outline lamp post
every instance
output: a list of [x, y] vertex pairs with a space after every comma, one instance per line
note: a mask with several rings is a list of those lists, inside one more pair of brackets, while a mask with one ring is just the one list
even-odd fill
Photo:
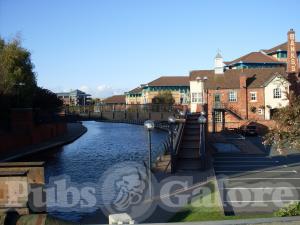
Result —
[[151, 168], [152, 162], [151, 164], [152, 152], [152, 148], [151, 137], [151, 133], [155, 126], [154, 122], [152, 120], [148, 120], [144, 122], [144, 125], [148, 132], [149, 149], [148, 162], [148, 182], [149, 192], [150, 200], [152, 197], [152, 181], [151, 172]]
[[169, 127], [170, 141], [170, 147], [171, 163], [171, 173], [174, 173], [174, 153], [175, 153], [173, 140], [174, 132], [174, 127], [176, 120], [177, 119], [173, 116], [169, 116], [168, 119]]
[[204, 154], [206, 154], [205, 149], [206, 151], [205, 136], [205, 125], [207, 121], [206, 117], [205, 116], [205, 112], [201, 112], [201, 114], [198, 119], [198, 123], [200, 123], [200, 154], [202, 165], [204, 165], [204, 169], [205, 167], [205, 159], [206, 155]]
[[20, 92], [21, 87], [24, 87], [25, 85], [25, 83], [23, 82], [17, 82], [19, 83], [15, 83], [15, 85], [17, 88], [17, 107], [20, 107], [20, 97], [21, 93], [20, 95], [21, 90]]

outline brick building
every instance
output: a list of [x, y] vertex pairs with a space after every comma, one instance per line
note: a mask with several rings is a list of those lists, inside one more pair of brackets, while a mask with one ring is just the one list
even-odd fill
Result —
[[188, 105], [190, 101], [190, 96], [189, 89], [190, 91], [189, 76], [162, 76], [157, 79], [150, 82], [146, 84], [141, 85], [141, 87], [136, 88], [126, 93], [126, 104], [147, 104], [152, 103], [152, 99], [157, 96], [160, 92], [165, 91], [169, 91], [171, 92], [176, 104]]
[[192, 89], [190, 94], [195, 95], [196, 91], [203, 96], [198, 103], [199, 107], [194, 109], [194, 111], [201, 111], [205, 110], [207, 113], [208, 120], [211, 130], [217, 131], [226, 128], [238, 127], [242, 124], [249, 120], [269, 120], [277, 109], [288, 104], [287, 94], [289, 93], [289, 88], [290, 84], [285, 75], [285, 68], [264, 68], [260, 69], [245, 69], [227, 70], [222, 73], [218, 73], [214, 70], [203, 70], [191, 71], [190, 76], [191, 87], [193, 82], [199, 83], [199, 88]]
[[164, 76], [125, 93], [126, 97], [126, 104], [145, 104], [152, 103], [152, 99], [162, 91], [171, 91], [176, 104], [187, 105], [192, 113], [205, 110], [208, 114], [208, 120], [211, 130], [219, 130], [230, 127], [238, 127], [250, 121], [257, 121], [270, 120], [278, 108], [286, 106], [289, 102], [287, 96], [292, 89], [296, 94], [300, 94], [299, 62], [300, 56], [300, 42], [296, 42], [295, 31], [291, 29], [287, 34], [287, 42], [269, 49], [252, 52], [231, 61], [223, 61], [223, 58], [219, 52], [214, 60], [214, 69], [210, 70], [195, 70], [190, 72], [189, 76]]

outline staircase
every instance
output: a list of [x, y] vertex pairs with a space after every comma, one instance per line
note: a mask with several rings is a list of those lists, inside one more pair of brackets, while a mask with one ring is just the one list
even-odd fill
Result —
[[199, 114], [192, 114], [187, 116], [186, 123], [183, 132], [182, 140], [180, 144], [180, 146], [177, 157], [176, 171], [187, 171], [200, 170], [201, 166], [199, 154], [199, 150], [200, 146], [199, 147], [200, 139], [200, 125], [197, 120], [199, 116]]
[[240, 114], [235, 108], [231, 107], [226, 104], [224, 109], [226, 109], [224, 110], [230, 113], [236, 117], [237, 119], [242, 120], [243, 120], [243, 118]]

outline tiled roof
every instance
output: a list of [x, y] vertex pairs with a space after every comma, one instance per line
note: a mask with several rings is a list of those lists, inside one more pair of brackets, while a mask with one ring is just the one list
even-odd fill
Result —
[[148, 82], [148, 86], [189, 86], [189, 77], [187, 76], [163, 76], [149, 83]]
[[124, 104], [126, 103], [125, 96], [126, 95], [115, 95], [110, 97], [109, 97], [103, 100], [104, 103], [111, 104]]
[[246, 63], [283, 63], [272, 57], [267, 55], [261, 52], [252, 52], [250, 53], [245, 55], [239, 58], [229, 62], [224, 62], [225, 64], [229, 66], [229, 65], [233, 65], [241, 62]]
[[138, 88], [135, 88], [128, 92], [130, 94], [138, 94], [142, 92], [142, 88], [140, 87], [136, 87]]
[[247, 86], [250, 88], [257, 88], [261, 87], [273, 77], [277, 74], [279, 74], [285, 77], [285, 68], [267, 68], [263, 69], [235, 69], [227, 70], [222, 74], [215, 74], [213, 70], [199, 70], [190, 72], [190, 80], [196, 80], [197, 76], [201, 78], [206, 77], [208, 78], [205, 83], [205, 88], [208, 89], [239, 89], [240, 85], [240, 75], [245, 75], [248, 77], [247, 82]]
[[[283, 43], [270, 49], [265, 50], [261, 50], [268, 54], [273, 53], [279, 51], [287, 51], [288, 45], [287, 47], [287, 42]], [[296, 42], [296, 51], [299, 52], [300, 52], [300, 42]]]

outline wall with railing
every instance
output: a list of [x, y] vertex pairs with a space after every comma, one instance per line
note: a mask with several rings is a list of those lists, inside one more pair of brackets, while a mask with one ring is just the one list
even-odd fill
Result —
[[83, 120], [89, 120], [124, 121], [142, 121], [150, 119], [156, 121], [166, 121], [170, 115], [175, 115], [179, 110], [183, 110], [183, 106], [179, 105], [173, 105], [151, 104], [133, 104], [129, 105], [123, 104], [102, 104], [104, 105], [92, 106], [77, 106], [65, 107], [64, 111], [66, 115], [72, 116], [79, 116]]

